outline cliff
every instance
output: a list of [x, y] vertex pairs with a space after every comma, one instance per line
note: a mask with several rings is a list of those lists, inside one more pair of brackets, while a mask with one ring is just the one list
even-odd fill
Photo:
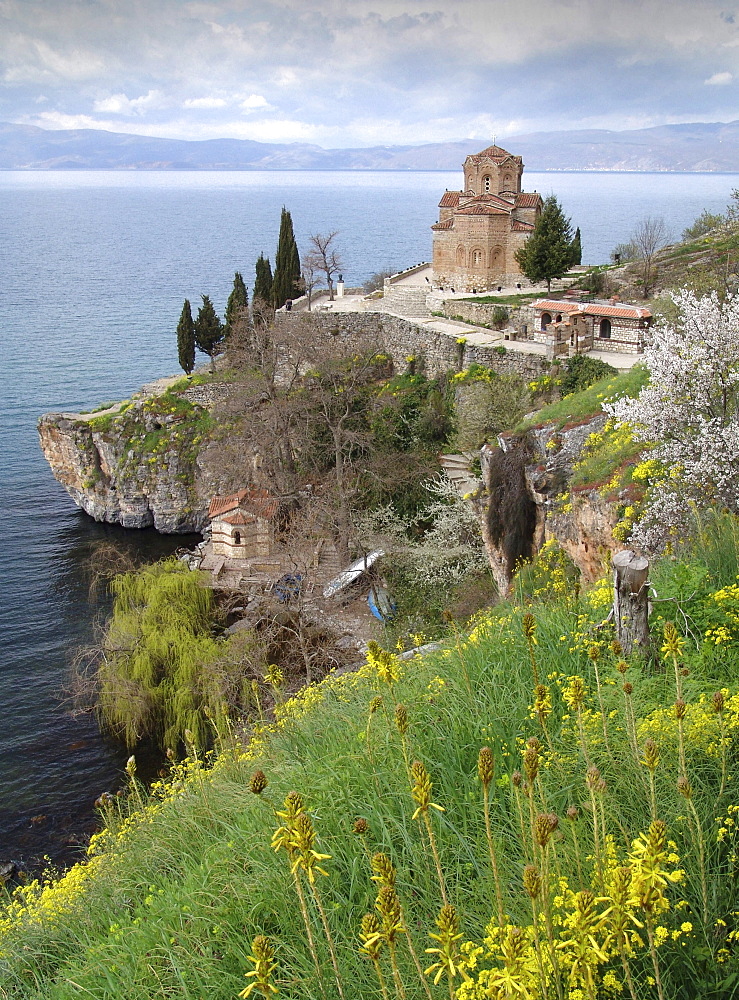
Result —
[[153, 527], [166, 535], [200, 531], [206, 520], [208, 502], [213, 491], [209, 475], [198, 462], [199, 448], [207, 433], [214, 386], [191, 385], [185, 380], [168, 379], [145, 388], [133, 399], [96, 413], [48, 413], [39, 418], [38, 427], [41, 448], [55, 476], [76, 503], [95, 520], [133, 528]]

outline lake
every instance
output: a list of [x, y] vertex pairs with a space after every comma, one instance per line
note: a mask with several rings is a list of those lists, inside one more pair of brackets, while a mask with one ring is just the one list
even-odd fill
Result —
[[[175, 330], [184, 298], [196, 305], [207, 292], [222, 313], [236, 269], [251, 287], [255, 260], [262, 251], [274, 261], [281, 206], [290, 208], [299, 249], [305, 249], [308, 234], [337, 230], [347, 286], [359, 285], [378, 270], [400, 269], [431, 258], [431, 231], [442, 192], [460, 186], [460, 172], [315, 172], [0, 172], [0, 313], [4, 338], [3, 392], [0, 401], [0, 516], [2, 600], [0, 607], [0, 676], [5, 712], [0, 734], [0, 860], [31, 861], [47, 852], [62, 863], [73, 855], [79, 837], [92, 823], [91, 804], [101, 791], [115, 788], [128, 752], [98, 733], [94, 718], [74, 715], [65, 699], [66, 675], [75, 649], [95, 638], [96, 616], [106, 612], [108, 602], [89, 600], [87, 562], [94, 546], [104, 540], [152, 557], [174, 550], [183, 540], [97, 525], [77, 509], [52, 476], [38, 448], [35, 423], [42, 411], [87, 408], [128, 395], [144, 382], [177, 371]], [[573, 223], [581, 228], [584, 263], [602, 263], [645, 215], [663, 215], [674, 238], [704, 209], [723, 211], [738, 175], [694, 174], [525, 173], [525, 189], [556, 194]]]

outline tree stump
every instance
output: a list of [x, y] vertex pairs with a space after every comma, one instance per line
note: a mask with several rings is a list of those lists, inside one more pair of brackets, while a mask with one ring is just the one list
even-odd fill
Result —
[[646, 653], [649, 645], [649, 619], [648, 582], [649, 561], [630, 550], [622, 550], [613, 556], [614, 577], [614, 617], [617, 637], [623, 648], [624, 655], [629, 655], [636, 649]]

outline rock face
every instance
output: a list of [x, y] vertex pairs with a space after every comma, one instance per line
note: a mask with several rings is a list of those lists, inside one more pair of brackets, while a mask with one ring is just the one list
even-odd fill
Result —
[[[126, 528], [153, 527], [166, 535], [200, 531], [207, 519], [207, 500], [199, 495], [192, 451], [183, 445], [181, 437], [165, 433], [177, 422], [171, 417], [169, 428], [161, 417], [149, 420], [142, 403], [136, 403], [126, 414], [126, 419], [100, 428], [101, 420], [83, 414], [47, 413], [39, 419], [38, 426], [41, 447], [55, 477], [65, 488], [76, 504], [97, 521], [117, 523]], [[134, 445], [127, 432], [137, 419], [144, 435], [151, 435], [156, 441], [150, 453]]]
[[[614, 539], [613, 530], [618, 520], [617, 504], [604, 498], [596, 489], [575, 492], [564, 502], [562, 498], [568, 493], [574, 465], [579, 459], [588, 436], [603, 429], [606, 415], [599, 415], [572, 428], [560, 430], [553, 424], [531, 429], [522, 436], [504, 435], [499, 439], [499, 447], [506, 451], [522, 448], [522, 459], [525, 463], [526, 491], [536, 506], [536, 521], [531, 540], [532, 550], [537, 551], [549, 538], [554, 538], [579, 569], [586, 581], [592, 582], [601, 577], [610, 563], [613, 553], [624, 547]], [[486, 537], [486, 546], [497, 585], [502, 594], [506, 592], [506, 580], [510, 583], [514, 570], [500, 545], [495, 545]], [[482, 453], [482, 468], [486, 483], [490, 481], [490, 469], [497, 449], [486, 445]]]

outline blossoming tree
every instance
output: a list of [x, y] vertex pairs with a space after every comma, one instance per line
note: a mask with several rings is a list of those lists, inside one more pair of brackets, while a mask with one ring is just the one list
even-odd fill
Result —
[[662, 472], [650, 486], [645, 507], [631, 535], [632, 542], [654, 552], [688, 532], [692, 511], [715, 504], [739, 513], [739, 296], [720, 302], [715, 293], [701, 298], [686, 290], [672, 295], [678, 311], [676, 322], [657, 326], [643, 358], [651, 379], [636, 398], [625, 398], [603, 406], [616, 420], [629, 423], [636, 439], [653, 444], [652, 457], [661, 463]]

